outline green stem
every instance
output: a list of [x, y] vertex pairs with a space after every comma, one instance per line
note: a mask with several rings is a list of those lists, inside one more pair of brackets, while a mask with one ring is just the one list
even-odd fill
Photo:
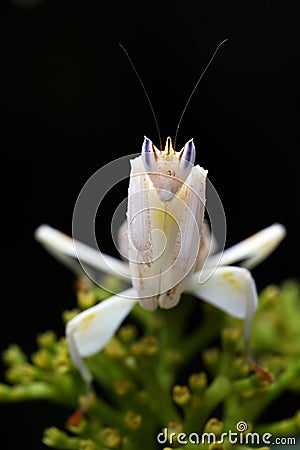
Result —
[[180, 417], [178, 411], [175, 406], [170, 396], [170, 392], [161, 385], [156, 373], [153, 368], [144, 364], [142, 372], [143, 372], [143, 378], [141, 381], [145, 390], [149, 396], [148, 406], [160, 419], [162, 423], [167, 423], [172, 420], [180, 421]]
[[18, 385], [13, 387], [5, 385], [0, 385], [0, 401], [5, 402], [15, 402], [37, 400], [43, 399], [44, 400], [49, 400], [73, 406], [73, 404], [70, 405], [66, 398], [61, 397], [60, 393], [57, 392], [55, 386], [42, 382], [34, 382], [28, 385]]
[[185, 364], [215, 339], [218, 335], [220, 331], [221, 322], [219, 318], [211, 323], [211, 317], [210, 320], [204, 320], [201, 327], [200, 325], [195, 331], [181, 343], [181, 349], [183, 356], [182, 360], [181, 365]]
[[231, 390], [231, 384], [227, 377], [220, 375], [218, 375], [206, 390], [202, 396], [194, 395], [189, 408], [187, 408], [185, 423], [184, 428], [188, 433], [194, 432], [197, 430], [202, 430], [209, 416], [216, 407], [218, 405], [228, 396]]
[[99, 420], [103, 423], [108, 424], [112, 427], [121, 428], [124, 424], [124, 416], [123, 418], [124, 413], [111, 406], [103, 400], [98, 396], [95, 402], [90, 405], [88, 411], [90, 416], [96, 418], [94, 419]]
[[269, 424], [258, 426], [255, 427], [255, 432], [259, 433], [261, 435], [265, 433], [270, 433], [275, 436], [295, 436], [298, 432], [299, 434], [299, 427], [296, 422], [295, 417], [291, 417], [293, 418], [286, 419], [276, 422]]

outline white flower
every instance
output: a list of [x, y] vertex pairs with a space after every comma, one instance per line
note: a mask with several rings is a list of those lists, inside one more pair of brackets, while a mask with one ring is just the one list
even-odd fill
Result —
[[[100, 253], [95, 249], [77, 241], [46, 225], [40, 226], [35, 233], [35, 238], [51, 253], [68, 266], [80, 277], [83, 273], [79, 260], [99, 271], [99, 275], [106, 273], [132, 283], [133, 287], [119, 293], [80, 313], [67, 324], [66, 333], [72, 360], [87, 383], [91, 382], [92, 377], [82, 358], [95, 354], [106, 345], [138, 300], [143, 308], [154, 310], [159, 306], [163, 308], [170, 308], [176, 305], [183, 291], [188, 292], [235, 317], [245, 320], [244, 333], [245, 341], [248, 348], [252, 320], [257, 306], [257, 293], [255, 283], [248, 269], [261, 262], [279, 243], [285, 235], [285, 228], [279, 224], [274, 224], [219, 254], [211, 255], [209, 230], [204, 223], [206, 170], [194, 165], [195, 149], [191, 139], [179, 153], [173, 150], [170, 138], [168, 138], [164, 153], [155, 148], [150, 140], [145, 138], [141, 156], [131, 161], [131, 170], [128, 203], [127, 226], [122, 227], [121, 235], [121, 248], [128, 258], [128, 263]], [[239, 267], [229, 265], [242, 260]], [[206, 282], [199, 282], [200, 277]]]

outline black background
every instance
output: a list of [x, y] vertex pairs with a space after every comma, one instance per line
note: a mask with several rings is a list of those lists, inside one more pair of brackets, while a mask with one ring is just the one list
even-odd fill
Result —
[[[228, 38], [199, 87], [184, 118], [178, 140], [179, 147], [193, 136], [196, 145], [198, 162], [209, 171], [209, 176], [221, 197], [226, 212], [229, 246], [275, 221], [285, 223], [289, 234], [279, 249], [254, 272], [259, 288], [298, 275], [299, 223], [298, 115], [299, 99], [299, 36], [297, 3], [261, 0], [249, 2], [194, 1], [154, 2], [42, 1], [39, 5], [24, 7], [25, 1], [1, 2], [0, 17], [1, 107], [1, 182], [2, 227], [1, 350], [11, 342], [19, 342], [28, 353], [34, 350], [36, 333], [52, 327], [63, 333], [60, 317], [61, 311], [74, 305], [73, 276], [49, 256], [33, 239], [34, 228], [45, 222], [70, 234], [74, 203], [85, 181], [102, 165], [116, 157], [139, 152], [144, 133], [158, 145], [154, 122], [147, 102], [128, 62], [118, 46], [119, 41], [127, 48], [148, 90], [156, 111], [163, 139], [174, 134], [177, 122], [190, 91], [218, 43]], [[1, 407], [1, 443], [11, 436], [4, 449], [39, 449], [42, 429], [53, 424], [62, 425], [67, 413], [47, 404]], [[115, 253], [109, 238], [108, 219], [101, 213], [96, 226], [101, 230], [100, 244], [105, 252]], [[115, 207], [126, 194], [126, 185], [122, 184], [105, 204], [105, 214], [113, 213]]]

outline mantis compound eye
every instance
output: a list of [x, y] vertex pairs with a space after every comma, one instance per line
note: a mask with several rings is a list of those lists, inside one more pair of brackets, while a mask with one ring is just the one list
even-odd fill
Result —
[[181, 151], [179, 155], [180, 165], [180, 170], [183, 172], [190, 172], [194, 164], [196, 155], [195, 146], [193, 142], [193, 139], [190, 139], [185, 145]]
[[141, 151], [142, 159], [143, 163], [146, 170], [151, 172], [155, 170], [155, 164], [157, 157], [154, 146], [151, 140], [146, 137], [144, 137], [144, 141], [142, 147], [142, 153]]

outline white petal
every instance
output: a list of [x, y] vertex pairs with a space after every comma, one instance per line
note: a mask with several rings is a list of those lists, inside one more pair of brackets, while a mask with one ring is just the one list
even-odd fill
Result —
[[209, 258], [209, 265], [212, 266], [218, 263], [220, 258], [220, 265], [226, 265], [242, 261], [241, 266], [250, 269], [257, 265], [267, 257], [278, 245], [285, 236], [286, 234], [286, 230], [284, 226], [280, 224], [274, 224], [271, 226], [266, 228], [228, 249], [224, 251], [223, 255], [217, 254]]
[[255, 283], [249, 271], [244, 268], [228, 266], [223, 266], [216, 269], [213, 275], [203, 284], [198, 283], [199, 274], [195, 273], [189, 283], [188, 288], [189, 292], [213, 305], [234, 317], [242, 319], [246, 319], [244, 331], [245, 339], [249, 339], [252, 320], [257, 307], [258, 298]]
[[119, 327], [122, 322], [129, 313], [137, 301], [135, 289], [131, 288], [117, 295], [113, 296], [82, 312], [75, 317], [67, 324], [66, 331], [66, 335], [71, 357], [74, 364], [79, 370], [85, 380], [89, 383], [91, 380], [91, 376], [82, 358], [93, 355], [102, 349], [109, 341]]
[[41, 225], [35, 232], [35, 238], [55, 257], [67, 265], [78, 275], [82, 275], [83, 272], [80, 265], [77, 260], [81, 261], [89, 265], [98, 271], [103, 273], [110, 274], [114, 276], [125, 280], [128, 282], [130, 279], [130, 274], [128, 264], [101, 252], [81, 242], [74, 240], [63, 233], [47, 225]]

